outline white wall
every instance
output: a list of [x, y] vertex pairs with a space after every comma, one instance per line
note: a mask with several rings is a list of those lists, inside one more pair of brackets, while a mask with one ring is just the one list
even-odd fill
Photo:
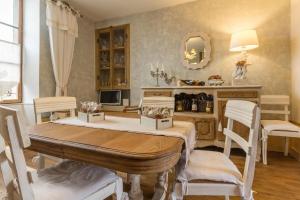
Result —
[[40, 47], [40, 1], [34, 0], [25, 0], [24, 3], [24, 20], [23, 43], [24, 44], [23, 49], [23, 103], [32, 104], [33, 98], [38, 97], [39, 95], [39, 67], [40, 61], [39, 63]]
[[291, 0], [291, 55], [292, 77], [292, 110], [293, 120], [299, 123], [300, 123], [300, 11], [300, 0]]
[[[291, 65], [292, 91], [291, 89], [292, 95], [292, 120], [298, 123], [300, 123], [300, 72], [300, 11], [300, 0], [291, 0]], [[292, 143], [292, 147], [291, 147], [293, 151], [298, 153], [298, 158], [300, 159], [299, 154], [300, 156], [300, 140], [298, 139], [294, 139]]]

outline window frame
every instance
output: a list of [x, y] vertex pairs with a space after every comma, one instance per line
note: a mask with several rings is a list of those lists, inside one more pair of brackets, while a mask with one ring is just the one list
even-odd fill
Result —
[[[18, 0], [19, 2], [18, 25], [18, 39], [20, 47], [20, 74], [18, 88], [18, 94], [17, 99], [0, 100], [0, 104], [9, 104], [18, 103], [22, 103], [23, 97], [22, 89], [23, 83], [22, 84], [23, 64], [23, 0]], [[12, 25], [1, 23], [2, 24], [10, 27], [14, 27]]]

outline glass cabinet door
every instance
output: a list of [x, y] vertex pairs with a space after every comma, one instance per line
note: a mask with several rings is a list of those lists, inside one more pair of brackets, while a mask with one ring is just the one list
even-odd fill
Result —
[[112, 32], [113, 37], [112, 41], [113, 51], [113, 56], [112, 60], [113, 66], [113, 86], [116, 88], [123, 88], [127, 87], [127, 77], [126, 72], [127, 74], [126, 59], [126, 37], [127, 37], [125, 29], [122, 27], [118, 28], [115, 28]]
[[111, 80], [110, 82], [111, 72], [111, 54], [110, 50], [111, 44], [111, 35], [110, 31], [106, 32], [103, 32], [99, 34], [99, 40], [98, 38], [99, 46], [99, 71], [100, 69], [99, 81], [100, 87], [104, 88], [112, 86], [111, 85]]
[[106, 89], [116, 89], [127, 90], [130, 88], [129, 79], [130, 68], [129, 61], [129, 51], [130, 53], [129, 44], [129, 25], [123, 25], [114, 27], [109, 27], [102, 29], [97, 29], [96, 32], [97, 45], [96, 46], [96, 75], [97, 77], [96, 82], [96, 86], [97, 90]]

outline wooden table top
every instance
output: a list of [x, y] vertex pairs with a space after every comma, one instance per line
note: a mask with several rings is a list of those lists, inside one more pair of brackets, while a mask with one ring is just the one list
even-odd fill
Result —
[[164, 171], [174, 166], [177, 162], [180, 156], [184, 142], [182, 139], [174, 137], [159, 136], [121, 131], [117, 131], [104, 129], [99, 129], [51, 123], [45, 123], [29, 128], [29, 134], [32, 144], [29, 149], [42, 153], [68, 159], [73, 159], [103, 166], [112, 169], [129, 173], [135, 173], [140, 174], [158, 172]]

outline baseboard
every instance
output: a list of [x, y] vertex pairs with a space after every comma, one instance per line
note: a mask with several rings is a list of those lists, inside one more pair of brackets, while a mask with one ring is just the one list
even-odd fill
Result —
[[300, 152], [299, 152], [295, 149], [294, 148], [290, 148], [289, 153], [292, 157], [293, 157], [298, 161], [300, 161]]

